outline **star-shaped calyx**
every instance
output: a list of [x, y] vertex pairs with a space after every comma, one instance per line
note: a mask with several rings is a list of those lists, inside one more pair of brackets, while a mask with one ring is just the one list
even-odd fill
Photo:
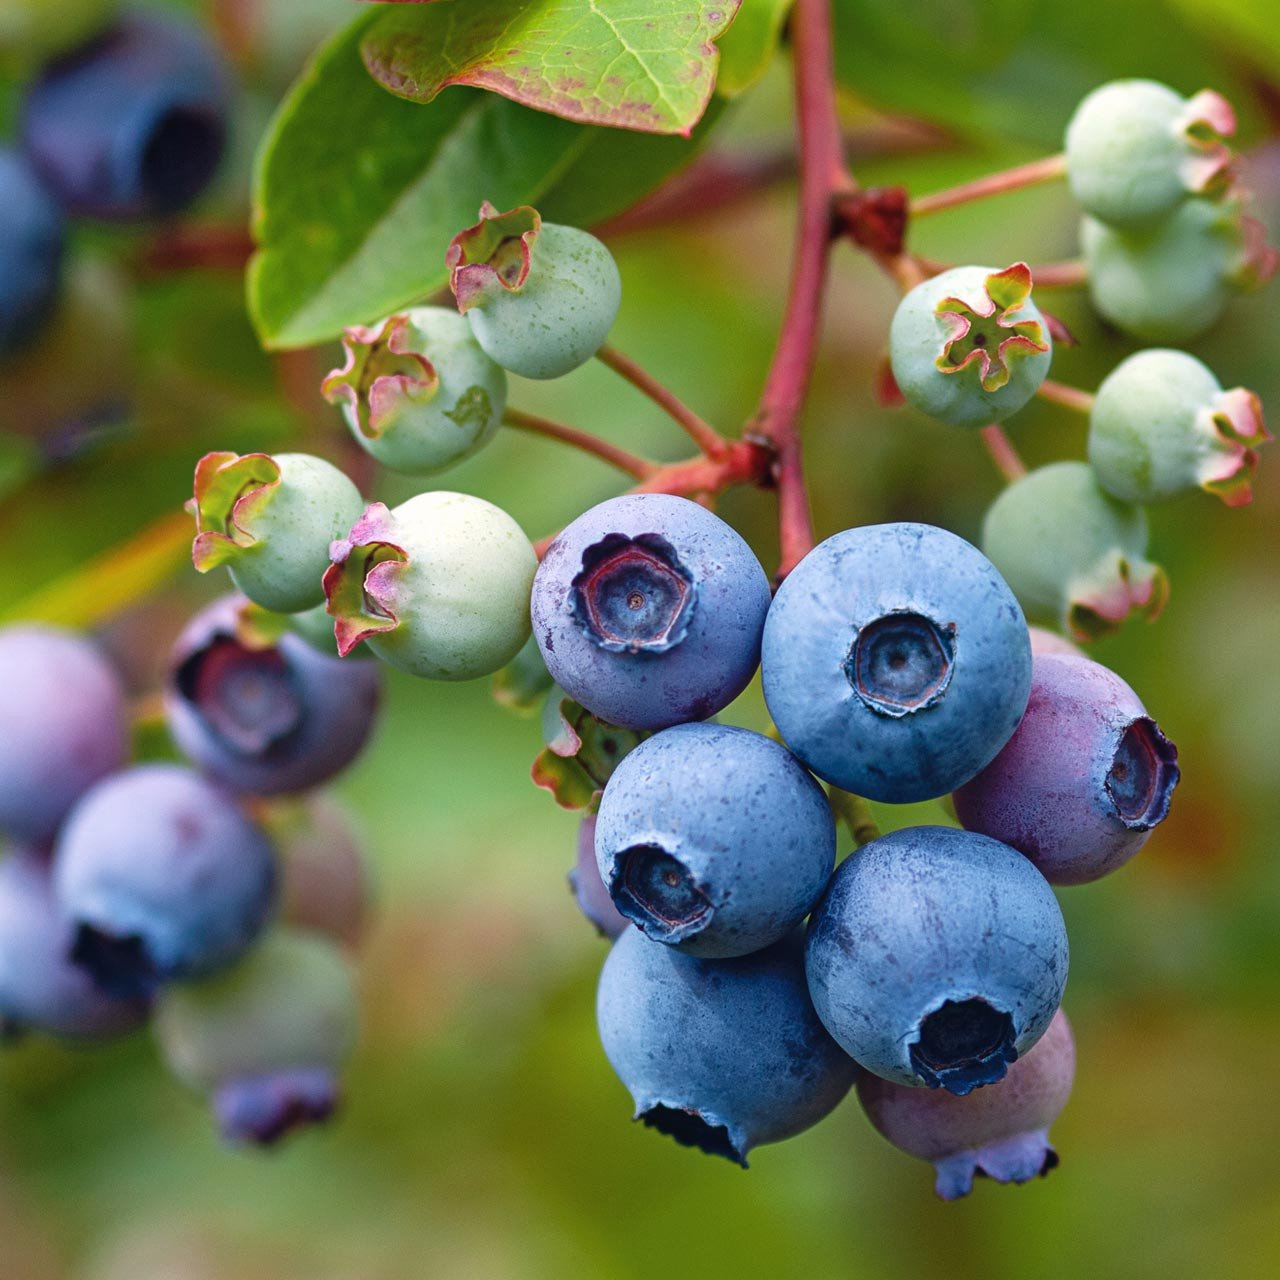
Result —
[[409, 315], [395, 314], [375, 325], [347, 327], [342, 339], [345, 356], [344, 366], [331, 372], [320, 386], [328, 402], [345, 407], [362, 435], [373, 440], [381, 435], [405, 406], [431, 401], [441, 384], [435, 367], [422, 352], [414, 349], [414, 328]]
[[487, 200], [480, 208], [480, 221], [458, 234], [448, 246], [446, 264], [450, 270], [450, 285], [460, 312], [465, 313], [473, 306], [483, 305], [485, 299], [501, 292], [518, 293], [528, 279], [534, 246], [542, 226], [540, 214], [530, 206], [520, 206], [506, 212], [500, 212]]
[[938, 371], [948, 374], [956, 374], [971, 367], [976, 368], [983, 391], [995, 392], [1009, 383], [1011, 363], [1025, 356], [1045, 353], [1050, 350], [1038, 312], [1030, 318], [1017, 318], [1028, 307], [1032, 286], [1032, 276], [1027, 264], [1019, 262], [1002, 271], [990, 274], [985, 279], [982, 299], [976, 303], [957, 297], [945, 297], [937, 305], [934, 312], [947, 329], [941, 353], [935, 362]]

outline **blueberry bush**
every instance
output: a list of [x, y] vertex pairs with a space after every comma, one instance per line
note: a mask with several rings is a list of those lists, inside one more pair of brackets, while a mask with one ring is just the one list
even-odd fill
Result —
[[755, 1274], [989, 1276], [993, 1250], [1052, 1276], [1119, 1267], [1128, 1275], [1275, 1274], [1268, 1082], [1277, 1057], [1274, 706], [1276, 488], [1260, 458], [1276, 396], [1280, 47], [1255, 0], [1136, 0], [1122, 23], [1101, 2], [902, 4], [881, 0], [71, 0], [0, 9], [0, 992], [5, 1276], [282, 1276]]

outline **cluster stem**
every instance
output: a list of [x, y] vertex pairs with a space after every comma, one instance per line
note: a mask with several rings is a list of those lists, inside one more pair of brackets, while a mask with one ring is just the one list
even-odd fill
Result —
[[1066, 157], [1063, 152], [1018, 166], [912, 200], [909, 206], [910, 217], [915, 218], [993, 196], [1063, 178], [1066, 173]]

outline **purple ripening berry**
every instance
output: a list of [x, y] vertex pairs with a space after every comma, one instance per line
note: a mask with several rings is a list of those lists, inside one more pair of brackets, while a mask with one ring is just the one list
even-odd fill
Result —
[[1176, 747], [1162, 733], [1131, 688], [1113, 672], [1083, 656], [1045, 655], [1034, 659], [1031, 697], [1024, 718], [1011, 739], [988, 767], [953, 794], [957, 816], [966, 828], [999, 839], [1024, 853], [1053, 884], [1075, 884], [1091, 881], [1117, 869], [1135, 855], [1167, 813], [1179, 776]]
[[857, 1095], [871, 1123], [890, 1142], [908, 1154], [935, 1164], [937, 1195], [945, 1201], [967, 1196], [978, 1173], [1002, 1183], [1023, 1183], [1058, 1166], [1058, 1155], [1049, 1142], [1048, 1129], [1065, 1106], [1072, 1088], [1075, 1064], [1074, 1042], [1066, 1015], [1059, 1009], [1041, 1040], [1011, 1066], [1004, 1079], [960, 1098], [943, 1091], [906, 1087], [863, 1072], [857, 1081]]
[[579, 827], [575, 865], [568, 874], [569, 885], [582, 914], [596, 929], [601, 936], [614, 940], [629, 926], [629, 921], [618, 912], [601, 877], [596, 860], [595, 845], [596, 815], [588, 814], [583, 817]]

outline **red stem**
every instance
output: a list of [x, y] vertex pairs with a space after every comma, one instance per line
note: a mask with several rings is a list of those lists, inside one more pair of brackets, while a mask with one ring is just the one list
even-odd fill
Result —
[[594, 456], [637, 480], [645, 481], [660, 471], [658, 465], [629, 452], [585, 431], [509, 407], [504, 413], [503, 422], [508, 426], [556, 440]]
[[782, 328], [751, 433], [771, 446], [775, 456], [773, 469], [779, 496], [780, 561], [777, 578], [783, 578], [814, 545], [814, 534], [804, 477], [798, 424], [816, 357], [833, 230], [832, 198], [837, 191], [853, 185], [844, 167], [833, 83], [830, 0], [797, 0], [791, 25], [799, 156], [800, 192], [790, 286]]
[[1060, 153], [941, 191], [911, 200], [910, 215], [918, 217], [977, 200], [1061, 178], [1066, 172], [1066, 155]]
[[1037, 289], [1077, 287], [1086, 284], [1088, 280], [1087, 264], [1081, 259], [1075, 259], [1031, 267], [1034, 284]]
[[1090, 413], [1096, 397], [1090, 392], [1049, 379], [1044, 379], [1036, 394], [1041, 398], [1086, 415]]
[[981, 428], [981, 437], [993, 462], [1005, 480], [1010, 483], [1014, 482], [1027, 474], [1027, 467], [1001, 426], [994, 423]]

